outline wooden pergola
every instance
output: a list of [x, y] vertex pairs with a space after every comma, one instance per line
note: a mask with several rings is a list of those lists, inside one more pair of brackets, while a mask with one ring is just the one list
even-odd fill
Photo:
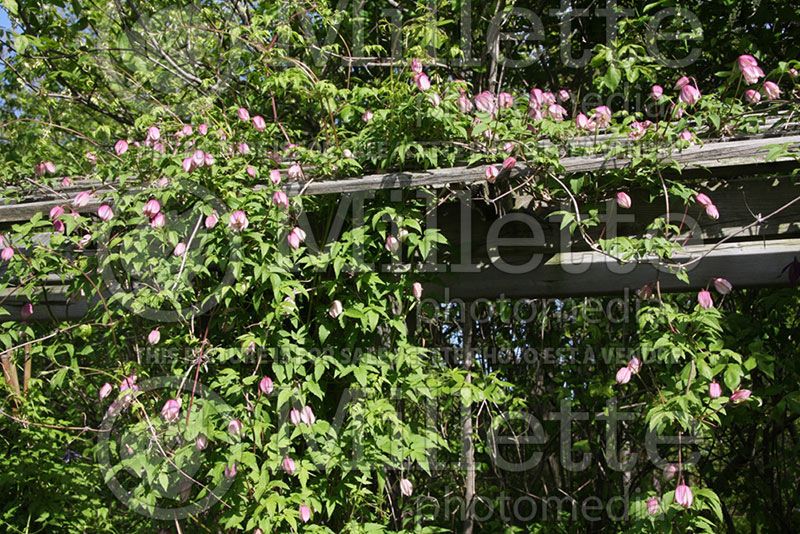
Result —
[[[790, 282], [784, 268], [800, 254], [800, 186], [793, 174], [800, 166], [800, 135], [766, 133], [746, 138], [710, 141], [681, 150], [665, 150], [660, 157], [670, 165], [666, 171], [670, 178], [692, 181], [710, 194], [721, 215], [717, 221], [701, 215], [697, 206], [684, 213], [682, 200], [671, 198], [671, 220], [685, 220], [685, 227], [694, 229], [682, 255], [669, 261], [690, 263], [688, 286], [653, 259], [624, 265], [561, 231], [559, 218], [546, 216], [557, 210], [574, 209], [574, 204], [522, 207], [474, 198], [470, 191], [484, 184], [484, 167], [464, 167], [370, 175], [351, 179], [286, 183], [289, 196], [330, 195], [366, 195], [376, 191], [415, 188], [428, 191], [446, 189], [457, 201], [439, 203], [429, 216], [428, 224], [438, 227], [454, 247], [457, 261], [441, 265], [427, 291], [447, 299], [542, 298], [601, 295], [623, 295], [658, 279], [662, 291], [686, 291], [706, 287], [712, 277], [725, 277], [737, 288], [786, 286]], [[99, 204], [97, 197], [110, 190], [109, 186], [81, 180], [71, 187], [43, 190], [14, 203], [0, 202], [0, 231], [12, 223], [29, 220], [36, 212], [46, 213], [54, 206], [63, 204], [80, 191], [91, 189], [98, 193], [91, 202], [77, 211], [95, 212]], [[620, 211], [612, 200], [616, 191], [610, 191], [604, 217], [608, 226], [619, 235], [639, 235], [650, 222], [666, 213], [664, 199], [653, 205], [643, 192], [631, 191], [633, 207]], [[71, 302], [59, 277], [53, 276], [46, 292], [49, 313], [39, 312], [33, 318], [74, 319], [86, 312], [86, 301]], [[583, 156], [562, 158], [558, 174], [565, 178], [571, 175], [631, 167], [630, 157]], [[538, 170], [520, 163], [509, 175], [499, 178], [513, 184], [536, 179]], [[9, 291], [0, 296], [1, 305], [17, 316], [23, 303]]]

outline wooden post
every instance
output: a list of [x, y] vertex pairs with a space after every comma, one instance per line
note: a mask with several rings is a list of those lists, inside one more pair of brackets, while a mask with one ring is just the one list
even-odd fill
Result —
[[[474, 523], [474, 514], [475, 482], [476, 478], [474, 453], [472, 413], [471, 406], [462, 402], [462, 452], [464, 456], [465, 480], [464, 505], [465, 509], [463, 534], [472, 534]], [[463, 368], [467, 373], [465, 380], [468, 388], [471, 383], [471, 369], [473, 365], [472, 343], [473, 331], [473, 322], [471, 316], [471, 302], [465, 303], [463, 322], [463, 351], [464, 355]]]

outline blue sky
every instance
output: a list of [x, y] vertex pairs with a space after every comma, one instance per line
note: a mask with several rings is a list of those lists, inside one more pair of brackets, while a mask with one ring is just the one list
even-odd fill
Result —
[[0, 7], [0, 28], [10, 28], [10, 22], [7, 14], [3, 7]]

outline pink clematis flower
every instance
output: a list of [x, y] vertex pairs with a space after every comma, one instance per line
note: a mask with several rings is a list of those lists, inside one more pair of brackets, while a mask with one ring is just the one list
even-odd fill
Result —
[[230, 215], [229, 225], [231, 229], [235, 232], [240, 232], [247, 228], [249, 224], [249, 222], [245, 214], [242, 210], [237, 210]]
[[116, 153], [120, 156], [124, 154], [128, 150], [129, 146], [128, 142], [125, 140], [118, 140], [115, 144], [114, 148]]
[[693, 501], [693, 496], [691, 490], [687, 485], [681, 484], [676, 489], [674, 494], [676, 503], [685, 508], [690, 508]]
[[180, 411], [181, 403], [179, 399], [168, 399], [162, 407], [161, 414], [165, 421], [170, 422], [177, 420]]
[[108, 221], [112, 219], [114, 215], [112, 210], [109, 205], [104, 204], [98, 208], [97, 214], [100, 219], [104, 221]]
[[259, 388], [262, 393], [266, 395], [270, 395], [274, 388], [273, 382], [270, 377], [266, 376], [262, 378], [259, 384]]
[[714, 304], [713, 299], [711, 295], [707, 290], [703, 289], [698, 294], [698, 302], [702, 309], [707, 309], [712, 308]]
[[721, 395], [721, 386], [716, 381], [712, 381], [709, 385], [709, 397], [712, 399], [718, 399]]
[[632, 201], [630, 197], [627, 193], [623, 192], [618, 192], [616, 196], [616, 200], [618, 205], [623, 208], [627, 209], [631, 207]]

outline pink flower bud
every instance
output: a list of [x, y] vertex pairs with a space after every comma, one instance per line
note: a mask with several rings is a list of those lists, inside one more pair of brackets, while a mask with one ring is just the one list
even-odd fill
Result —
[[84, 234], [77, 244], [78, 249], [82, 249], [87, 246], [90, 242], [92, 237], [90, 234]]
[[55, 219], [61, 216], [64, 212], [64, 208], [61, 206], [54, 206], [49, 212], [49, 216], [51, 219]]
[[104, 204], [98, 208], [97, 213], [100, 219], [104, 221], [108, 221], [112, 219], [114, 215], [112, 210], [109, 205]]
[[709, 385], [709, 397], [712, 399], [718, 399], [721, 395], [721, 386], [716, 381], [712, 381]]
[[165, 421], [171, 422], [177, 420], [180, 410], [181, 404], [179, 399], [170, 399], [162, 406], [161, 414]]
[[385, 244], [385, 249], [390, 252], [394, 254], [398, 251], [400, 247], [400, 243], [398, 239], [394, 236], [390, 235], [386, 237]]
[[136, 387], [137, 375], [133, 374], [121, 381], [119, 388], [121, 392], [128, 390], [137, 391], [139, 386]]
[[427, 75], [423, 73], [419, 73], [414, 76], [414, 81], [417, 86], [419, 90], [424, 92], [430, 89], [431, 85], [430, 81]]
[[659, 502], [656, 497], [652, 497], [646, 501], [646, 505], [649, 516], [655, 516], [658, 512], [659, 506]]
[[723, 295], [730, 293], [733, 289], [732, 285], [727, 279], [721, 278], [714, 278], [713, 283], [715, 287], [716, 291]]
[[293, 459], [289, 457], [285, 457], [282, 462], [282, 466], [285, 471], [290, 475], [294, 474], [296, 468], [295, 463]]
[[128, 150], [129, 146], [127, 141], [125, 140], [120, 140], [115, 143], [115, 144], [114, 148], [116, 153], [121, 156], [122, 155]]
[[237, 149], [239, 153], [243, 155], [249, 152], [250, 148], [249, 146], [246, 142], [242, 142], [238, 144]]
[[207, 448], [208, 442], [208, 440], [206, 436], [201, 434], [201, 435], [197, 436], [195, 445], [197, 449], [201, 451]]
[[616, 201], [619, 206], [626, 209], [630, 208], [632, 204], [632, 200], [628, 194], [624, 192], [618, 192], [616, 196]]
[[742, 390], [737, 390], [731, 395], [730, 400], [733, 402], [743, 402], [747, 400], [751, 395], [751, 391], [744, 389]]
[[229, 225], [231, 229], [235, 232], [240, 232], [247, 228], [249, 224], [249, 222], [244, 212], [240, 210], [237, 210], [230, 215]]
[[639, 358], [635, 357], [629, 361], [627, 366], [631, 370], [632, 374], [638, 374], [641, 368], [642, 364], [641, 360]]
[[77, 194], [73, 200], [72, 205], [77, 208], [85, 207], [89, 202], [92, 198], [92, 194], [89, 192], [82, 192]]
[[234, 461], [234, 463], [230, 465], [227, 465], [224, 469], [224, 476], [228, 479], [232, 479], [236, 477], [237, 471], [237, 465]]
[[679, 101], [688, 105], [691, 106], [695, 105], [701, 96], [700, 92], [694, 86], [690, 85], [685, 85], [681, 90], [679, 98]]
[[663, 468], [663, 480], [667, 481], [671, 480], [677, 474], [679, 470], [678, 466], [675, 464], [669, 464]]
[[678, 91], [690, 83], [689, 77], [683, 76], [675, 83], [673, 90]]
[[485, 91], [475, 96], [474, 100], [477, 108], [482, 111], [492, 114], [496, 111], [496, 103], [494, 95], [490, 91]]
[[414, 58], [411, 62], [411, 69], [413, 73], [418, 74], [422, 73], [423, 69], [423, 66], [421, 60]]
[[704, 309], [709, 309], [714, 305], [711, 293], [704, 289], [698, 293], [698, 302], [700, 306]]
[[64, 233], [65, 231], [65, 225], [63, 221], [59, 219], [58, 219], [53, 222], [53, 227], [54, 231], [60, 233]]
[[250, 115], [247, 109], [240, 107], [237, 112], [238, 116], [240, 120], [246, 122], [250, 120]]
[[714, 220], [718, 220], [719, 218], [719, 212], [716, 206], [712, 204], [707, 206], [706, 207], [706, 213], [710, 218]]
[[24, 320], [29, 318], [33, 313], [34, 309], [32, 303], [28, 302], [27, 302], [22, 306], [21, 311], [21, 315]]
[[681, 483], [676, 489], [674, 494], [676, 503], [685, 508], [689, 508], [693, 501], [693, 496], [691, 491], [689, 487]]
[[505, 171], [510, 171], [514, 169], [517, 163], [515, 158], [511, 156], [510, 156], [504, 160], [502, 164], [502, 169]]
[[410, 497], [413, 492], [413, 487], [411, 482], [407, 478], [402, 478], [400, 482], [400, 490], [402, 495], [406, 497]]
[[208, 129], [208, 125], [205, 123], [201, 123], [198, 127], [198, 133], [203, 136], [207, 135]]
[[695, 144], [694, 140], [695, 138], [693, 134], [688, 130], [684, 130], [679, 136], [681, 140], [689, 142], [690, 146], [694, 145]]
[[148, 335], [148, 341], [151, 345], [155, 345], [159, 343], [161, 336], [160, 332], [158, 328], [151, 330], [149, 334]]
[[51, 161], [43, 162], [44, 170], [51, 174], [55, 173], [56, 169], [55, 165]]
[[713, 205], [713, 203], [710, 198], [706, 195], [702, 193], [700, 193], [696, 195], [696, 199], [697, 203], [704, 207], [707, 207]]
[[193, 127], [189, 124], [185, 125], [184, 125], [180, 131], [181, 136], [191, 136], [193, 132]]
[[545, 106], [549, 106], [555, 103], [556, 99], [555, 95], [551, 92], [546, 92], [542, 93], [542, 99], [543, 103]]
[[412, 285], [412, 292], [413, 296], [417, 299], [420, 299], [422, 295], [423, 289], [422, 284], [418, 282], [414, 282]]
[[262, 117], [257, 115], [258, 116], [253, 117], [253, 121], [254, 129], [259, 132], [261, 132], [265, 131], [266, 125], [265, 121]]
[[213, 155], [209, 153], [206, 153], [205, 156], [204, 161], [204, 165], [207, 166], [211, 166], [215, 163], [215, 159]]
[[234, 436], [240, 435], [243, 429], [243, 423], [238, 419], [234, 419], [229, 422], [227, 429], [229, 433]]
[[250, 166], [249, 165], [246, 169], [246, 172], [250, 178], [256, 179], [256, 170], [254, 167]]
[[155, 141], [159, 140], [160, 136], [160, 131], [158, 127], [156, 126], [152, 126], [148, 128], [148, 129], [146, 138]]
[[789, 74], [791, 78], [796, 79], [798, 76], [798, 70], [795, 68], [790, 68], [788, 71]]
[[142, 213], [149, 218], [154, 217], [160, 211], [161, 207], [159, 202], [155, 199], [151, 199], [143, 206]]
[[767, 100], [774, 100], [779, 98], [781, 93], [779, 86], [775, 83], [771, 81], [768, 81], [763, 83], [763, 88], [766, 94]]
[[289, 418], [291, 423], [295, 425], [299, 424], [301, 420], [301, 416], [299, 410], [295, 409], [290, 410]]
[[99, 399], [103, 399], [108, 396], [111, 392], [112, 391], [112, 387], [109, 383], [105, 383], [101, 388], [99, 391]]
[[366, 109], [362, 116], [362, 121], [366, 123], [370, 122], [373, 118], [374, 117], [374, 113], [370, 110], [368, 109], [367, 111]]
[[63, 177], [61, 181], [61, 185], [64, 187], [70, 187], [74, 185], [74, 182], [68, 177]]
[[619, 369], [616, 374], [616, 383], [622, 385], [626, 384], [630, 381], [632, 376], [632, 372], [630, 368], [626, 366]]
[[560, 105], [556, 104], [551, 104], [548, 108], [548, 115], [554, 120], [559, 122], [564, 120], [567, 114], [566, 109]]
[[163, 213], [158, 213], [150, 219], [150, 228], [162, 228], [165, 224], [165, 217]]
[[745, 99], [750, 103], [753, 104], [760, 102], [762, 96], [759, 91], [752, 89], [750, 89], [744, 92]]
[[343, 306], [340, 300], [334, 300], [330, 307], [328, 312], [329, 316], [335, 319], [343, 312]]
[[10, 261], [13, 257], [15, 253], [13, 249], [10, 247], [4, 247], [0, 253], [0, 259], [2, 259], [2, 261]]
[[274, 169], [270, 171], [269, 178], [272, 184], [274, 185], [278, 185], [281, 183], [282, 179], [281, 175], [279, 170], [275, 169]]
[[651, 96], [655, 101], [659, 101], [663, 95], [663, 88], [659, 85], [654, 85], [651, 89]]
[[215, 227], [219, 219], [218, 220], [218, 215], [216, 211], [214, 211], [211, 215], [207, 216], [204, 223], [206, 228], [209, 229]]
[[457, 105], [461, 113], [469, 113], [472, 109], [472, 103], [469, 98], [462, 94], [457, 100]]
[[266, 376], [261, 379], [259, 384], [259, 388], [262, 393], [268, 395], [272, 393], [274, 387], [273, 382], [270, 377]]
[[560, 101], [565, 102], [569, 100], [570, 99], [570, 95], [568, 91], [563, 89], [558, 92], [558, 96], [560, 100]]
[[198, 166], [195, 162], [193, 157], [186, 157], [182, 162], [182, 168], [183, 168], [185, 172], [190, 173]]
[[576, 118], [575, 121], [576, 127], [580, 129], [587, 129], [588, 123], [589, 125], [589, 120], [587, 116], [583, 113], [579, 113]]
[[302, 229], [298, 227], [294, 227], [286, 238], [289, 244], [293, 249], [297, 250], [300, 244], [305, 240], [306, 234]]
[[195, 166], [196, 167], [200, 167], [204, 165], [205, 159], [205, 153], [201, 150], [197, 150], [193, 153], [192, 158], [193, 162]]
[[300, 165], [295, 163], [290, 166], [287, 172], [289, 178], [293, 180], [298, 180], [303, 178], [304, 176], [302, 168]]
[[309, 507], [305, 505], [301, 505], [299, 508], [299, 516], [301, 520], [303, 523], [307, 523], [310, 519], [311, 515], [311, 511]]
[[[514, 98], [510, 93], [506, 92], [501, 92], [498, 96], [497, 103], [500, 108], [509, 108], [513, 107], [514, 102]], [[567, 95], [568, 97], [568, 92]]]
[[183, 242], [179, 242], [175, 247], [173, 253], [176, 257], [180, 257], [184, 255], [186, 251], [186, 246]]
[[593, 118], [592, 120], [596, 123], [598, 128], [604, 128], [611, 124], [612, 117], [612, 113], [610, 109], [606, 106], [600, 106], [595, 108]]
[[500, 172], [497, 166], [491, 165], [486, 167], [485, 172], [485, 176], [486, 180], [490, 183], [494, 183], [496, 179]]
[[300, 417], [302, 422], [309, 426], [313, 425], [316, 419], [314, 414], [310, 406], [306, 405], [300, 412]]
[[285, 209], [288, 209], [289, 205], [289, 201], [288, 197], [285, 192], [281, 191], [276, 191], [273, 195], [272, 201], [275, 206]]

